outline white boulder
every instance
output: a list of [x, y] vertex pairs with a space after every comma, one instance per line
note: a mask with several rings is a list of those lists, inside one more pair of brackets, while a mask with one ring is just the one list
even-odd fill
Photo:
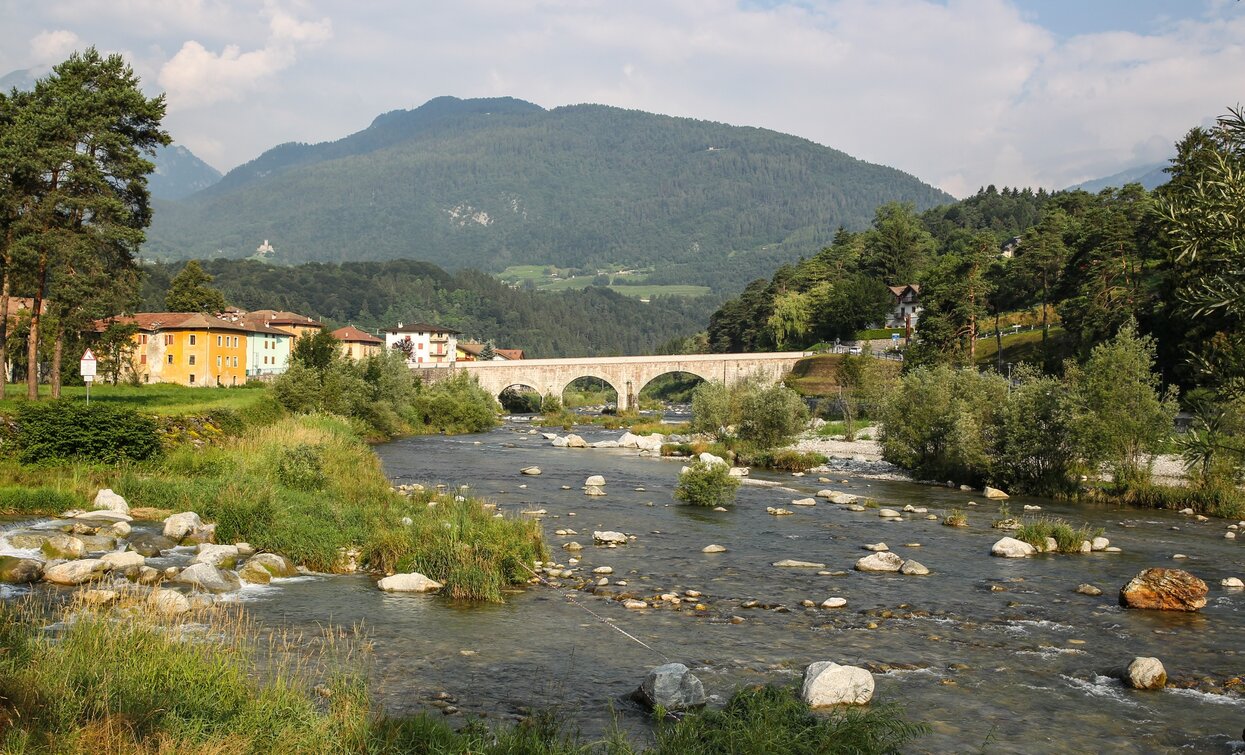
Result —
[[377, 586], [382, 590], [388, 592], [406, 592], [423, 593], [435, 591], [443, 587], [441, 583], [431, 579], [420, 573], [414, 572], [388, 576], [378, 581]]
[[593, 531], [594, 542], [598, 544], [608, 544], [623, 545], [628, 542], [627, 536], [623, 533], [615, 531]]
[[202, 528], [203, 523], [198, 514], [194, 512], [184, 512], [170, 516], [164, 520], [163, 536], [169, 538], [178, 543], [189, 534]]
[[991, 555], [1008, 558], [1022, 558], [1031, 556], [1036, 554], [1036, 550], [1032, 545], [1017, 539], [1009, 537], [1004, 537], [998, 541], [992, 546]]
[[843, 704], [866, 704], [871, 700], [874, 690], [874, 679], [870, 672], [860, 667], [844, 666], [831, 662], [822, 662], [811, 663], [805, 671], [802, 689], [803, 700], [812, 708]]
[[124, 498], [110, 489], [107, 488], [99, 490], [93, 502], [93, 508], [98, 509], [108, 510], [127, 515], [129, 514], [129, 506]]
[[1002, 490], [988, 486], [983, 488], [983, 493], [988, 499], [997, 500], [1004, 500], [1009, 498], [1010, 496]]
[[730, 467], [727, 461], [723, 458], [707, 452], [704, 452], [699, 455], [699, 460], [707, 465], [713, 466], [717, 465]]
[[145, 558], [140, 554], [133, 551], [117, 551], [102, 555], [100, 560], [104, 562], [107, 569], [123, 571], [133, 567], [142, 567], [145, 563]]
[[904, 559], [892, 552], [878, 552], [862, 558], [856, 562], [855, 569], [864, 572], [899, 572], [904, 563]]
[[809, 497], [804, 498], [791, 500], [791, 504], [797, 506], [815, 506], [817, 502], [815, 498]]
[[234, 545], [223, 545], [204, 543], [198, 546], [196, 555], [191, 559], [190, 564], [204, 563], [220, 568], [232, 568], [236, 565], [239, 555], [239, 549]]
[[223, 570], [206, 563], [195, 563], [183, 569], [173, 581], [207, 592], [216, 593], [234, 592], [241, 589], [241, 581], [235, 573]]
[[180, 592], [170, 589], [157, 589], [152, 592], [149, 602], [152, 607], [157, 613], [167, 616], [179, 615], [191, 611], [191, 604], [187, 597]]
[[600, 487], [606, 484], [605, 478], [601, 475], [592, 475], [587, 478], [585, 482], [585, 486], [593, 486]]
[[1158, 658], [1152, 657], [1135, 657], [1126, 668], [1125, 680], [1133, 689], [1144, 690], [1162, 689], [1166, 684], [1167, 676], [1164, 666]]
[[772, 566], [780, 568], [812, 568], [821, 569], [825, 568], [825, 564], [791, 559], [785, 559], [772, 563]]
[[66, 585], [78, 585], [101, 576], [107, 568], [104, 562], [100, 559], [81, 559], [68, 561], [46, 569], [43, 576], [45, 581], [55, 584]]

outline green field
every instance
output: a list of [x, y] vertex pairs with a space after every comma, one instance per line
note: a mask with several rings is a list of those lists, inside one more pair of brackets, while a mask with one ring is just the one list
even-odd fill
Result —
[[[496, 276], [502, 281], [513, 284], [521, 284], [530, 280], [539, 291], [562, 291], [583, 289], [593, 285], [596, 275], [569, 275], [570, 270], [539, 265], [521, 265], [509, 267]], [[657, 296], [697, 297], [707, 295], [711, 290], [708, 286], [674, 284], [666, 285], [649, 285], [644, 283], [650, 271], [646, 269], [630, 273], [609, 273], [611, 282], [608, 288], [626, 296], [647, 299]]]
[[641, 284], [637, 285], [611, 285], [610, 289], [624, 295], [648, 299], [657, 296], [670, 296], [697, 297], [706, 295], [710, 292], [710, 288], [706, 286], [686, 285], [648, 285]]
[[[1042, 363], [1041, 344], [1043, 332], [1039, 329], [1011, 334], [1005, 334], [1002, 338], [1002, 359], [1004, 363], [1018, 364], [1022, 362], [1037, 364]], [[995, 363], [998, 351], [995, 339], [991, 337], [976, 342], [976, 361], [979, 365]], [[1049, 347], [1053, 353], [1058, 353], [1065, 335], [1063, 327], [1053, 326], [1049, 332]]]
[[[97, 384], [91, 388], [91, 401], [127, 407], [155, 415], [178, 415], [199, 414], [214, 409], [225, 408], [240, 412], [253, 408], [267, 397], [268, 391], [264, 389], [191, 387], [171, 384], [154, 384], [139, 386]], [[0, 401], [0, 414], [8, 415], [14, 413], [20, 405], [26, 402], [26, 384], [11, 384], [6, 387], [6, 398]], [[84, 386], [65, 386], [62, 390], [63, 399], [85, 400], [86, 390]], [[50, 386], [40, 385], [40, 396], [44, 399], [50, 398]]]

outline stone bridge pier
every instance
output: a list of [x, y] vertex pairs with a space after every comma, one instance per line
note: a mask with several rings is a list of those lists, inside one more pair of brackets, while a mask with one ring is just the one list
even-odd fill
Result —
[[801, 359], [810, 356], [809, 352], [644, 356], [457, 362], [452, 365], [423, 365], [411, 367], [415, 373], [430, 378], [447, 376], [461, 372], [473, 375], [484, 389], [497, 396], [510, 387], [529, 387], [542, 395], [551, 394], [560, 397], [567, 386], [578, 378], [591, 377], [603, 380], [617, 391], [619, 410], [635, 407], [638, 395], [649, 382], [662, 375], [677, 372], [689, 373], [705, 380], [721, 382], [729, 386], [754, 375], [771, 384], [781, 381]]

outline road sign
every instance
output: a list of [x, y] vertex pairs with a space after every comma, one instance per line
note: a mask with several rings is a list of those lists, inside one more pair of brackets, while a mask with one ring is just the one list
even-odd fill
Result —
[[80, 373], [85, 382], [90, 382], [95, 378], [96, 374], [97, 361], [91, 350], [88, 348], [83, 355], [80, 362]]

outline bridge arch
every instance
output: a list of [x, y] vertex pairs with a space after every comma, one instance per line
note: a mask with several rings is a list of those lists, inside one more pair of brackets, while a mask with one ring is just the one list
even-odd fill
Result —
[[634, 393], [634, 398], [638, 402], [642, 394], [660, 378], [671, 375], [675, 375], [688, 376], [697, 380], [697, 385], [706, 382], [712, 382], [712, 380], [708, 379], [702, 375], [685, 370], [676, 370], [666, 370], [653, 375], [644, 380], [642, 384], [638, 386]]
[[616, 405], [620, 411], [629, 407], [625, 387], [620, 387], [617, 383], [617, 377], [607, 375], [604, 370], [579, 370], [582, 373], [565, 381], [556, 395], [564, 400], [566, 390], [577, 381], [587, 378], [595, 379], [600, 381], [614, 390], [616, 395]]

